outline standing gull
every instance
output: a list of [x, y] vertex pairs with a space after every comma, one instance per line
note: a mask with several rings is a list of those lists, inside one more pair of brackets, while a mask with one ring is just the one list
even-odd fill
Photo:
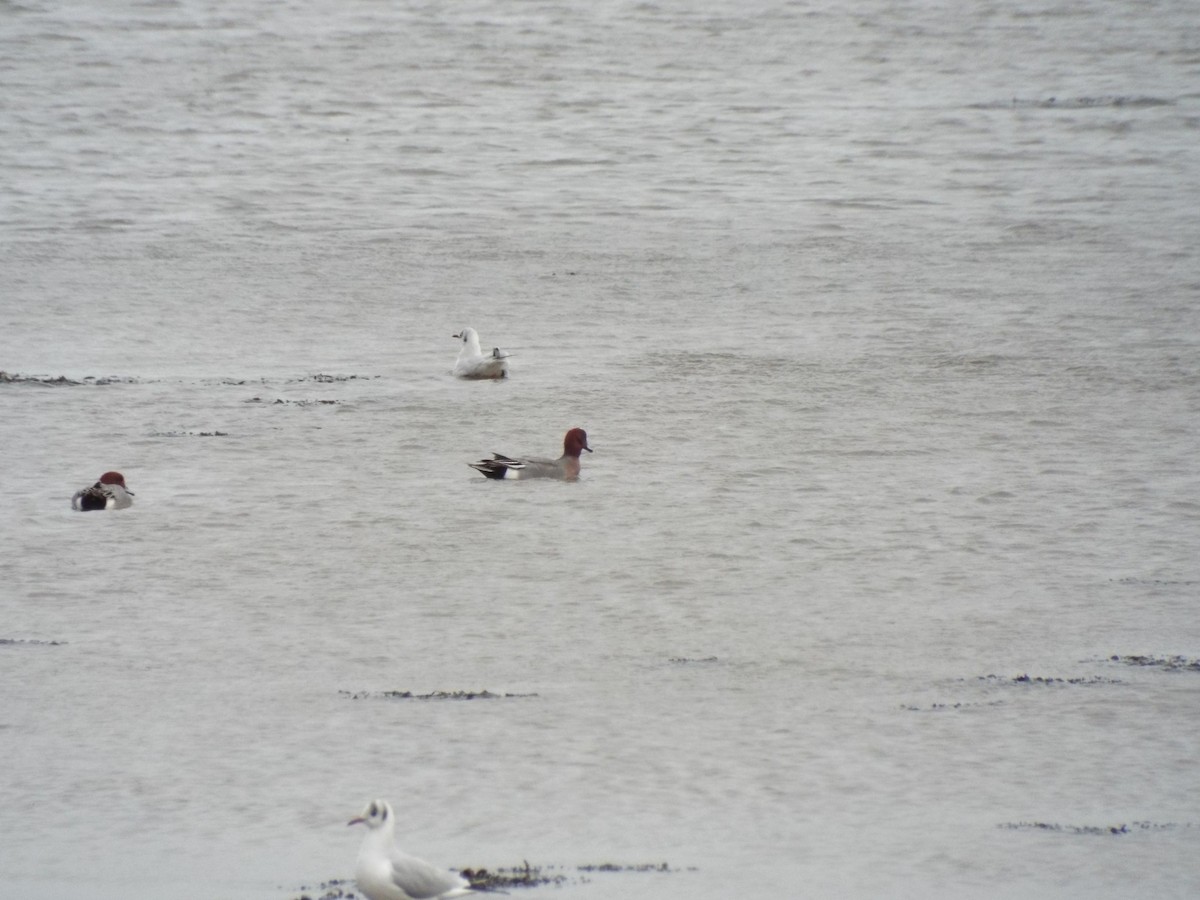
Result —
[[482, 353], [477, 332], [470, 326], [451, 337], [462, 339], [462, 345], [454, 367], [454, 376], [467, 379], [501, 379], [507, 376], [507, 354], [496, 348], [486, 355]]
[[72, 498], [72, 508], [81, 511], [89, 511], [126, 508], [132, 505], [133, 492], [127, 489], [124, 477], [120, 472], [111, 471], [103, 474], [95, 484], [77, 491]]
[[564, 454], [557, 459], [532, 457], [522, 458], [513, 458], [493, 453], [494, 458], [467, 464], [491, 479], [512, 479], [551, 478], [563, 480], [576, 480], [581, 472], [580, 455], [582, 451], [593, 452], [588, 444], [586, 432], [581, 428], [571, 428], [564, 437]]
[[358, 855], [355, 872], [356, 883], [360, 891], [370, 900], [436, 900], [466, 896], [472, 893], [469, 881], [453, 871], [440, 869], [397, 848], [394, 840], [395, 818], [392, 809], [386, 801], [376, 799], [371, 802], [360, 815], [350, 820], [347, 825], [366, 824], [368, 828]]

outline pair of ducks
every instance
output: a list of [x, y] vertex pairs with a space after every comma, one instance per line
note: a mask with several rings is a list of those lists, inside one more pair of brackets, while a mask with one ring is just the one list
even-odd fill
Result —
[[[578, 478], [581, 470], [580, 457], [582, 451], [593, 452], [588, 445], [586, 432], [580, 428], [572, 428], [565, 434], [563, 455], [556, 459], [536, 457], [511, 457], [496, 453], [491, 458], [468, 464], [489, 479], [502, 480], [520, 480], [536, 478], [547, 478], [572, 481]], [[78, 490], [72, 498], [72, 508], [79, 511], [93, 511], [128, 508], [132, 505], [133, 492], [127, 489], [124, 477], [120, 472], [111, 471], [103, 474], [95, 484]]]
[[[537, 478], [547, 478], [572, 481], [578, 478], [581, 470], [580, 455], [582, 451], [593, 452], [588, 445], [586, 432], [580, 428], [572, 428], [564, 436], [564, 453], [558, 458], [524, 457], [516, 458], [496, 453], [491, 458], [468, 464], [489, 479], [502, 480], [519, 480]], [[79, 511], [93, 511], [129, 508], [132, 504], [133, 492], [127, 489], [123, 474], [111, 470], [103, 474], [95, 484], [77, 491], [72, 498], [72, 508]]]

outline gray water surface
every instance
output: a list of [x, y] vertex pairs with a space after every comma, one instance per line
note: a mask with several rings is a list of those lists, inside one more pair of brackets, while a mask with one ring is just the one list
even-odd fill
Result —
[[[392, 800], [404, 848], [442, 866], [559, 866], [568, 882], [529, 894], [568, 898], [1193, 897], [1200, 893], [1200, 565], [1200, 263], [1200, 18], [1192, 3], [734, 3], [47, 2], [0, 3], [0, 370], [34, 379], [0, 384], [0, 699], [0, 893], [27, 898], [285, 900], [324, 879], [351, 877], [360, 834], [344, 826], [372, 796]], [[464, 464], [492, 453], [555, 455], [572, 426], [586, 427], [593, 448], [578, 483], [488, 483]], [[468, 324], [513, 355], [505, 383], [454, 381], [455, 333]], [[132, 510], [72, 514], [70, 494], [114, 468], [137, 494]], [[672, 873], [580, 874], [578, 864], [665, 862]], [[512, 697], [430, 701], [385, 695], [484, 690]]]

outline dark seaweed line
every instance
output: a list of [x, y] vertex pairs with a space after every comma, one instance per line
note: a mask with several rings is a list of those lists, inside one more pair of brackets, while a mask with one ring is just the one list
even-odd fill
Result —
[[1108, 579], [1113, 583], [1137, 585], [1182, 586], [1192, 586], [1200, 584], [1200, 581], [1192, 580], [1150, 579], [1134, 577], [1123, 577], [1116, 579]]
[[[486, 892], [491, 891], [502, 893], [509, 888], [535, 887], [545, 885], [561, 885], [568, 881], [568, 875], [558, 866], [531, 866], [526, 860], [522, 865], [494, 870], [468, 868], [461, 870], [461, 874], [470, 882], [472, 888]], [[302, 886], [296, 900], [353, 900], [359, 896], [353, 889], [354, 882], [350, 879], [330, 879], [313, 888]], [[627, 865], [612, 863], [575, 865], [574, 870], [581, 873], [646, 873], [650, 872], [669, 873], [681, 871], [665, 862]], [[320, 891], [315, 896], [309, 891]]]
[[268, 400], [264, 400], [260, 397], [256, 396], [243, 401], [248, 404], [254, 403], [263, 404], [271, 406], [278, 405], [310, 406], [317, 405], [336, 405], [341, 404], [345, 401], [334, 399], [301, 399], [297, 400], [278, 398], [272, 401]]
[[1136, 667], [1144, 667], [1159, 668], [1169, 671], [1193, 671], [1200, 672], [1200, 659], [1190, 659], [1179, 655], [1166, 657], [1161, 657], [1137, 655], [1128, 655], [1124, 656], [1112, 655], [1107, 660], [1111, 662], [1117, 662]]
[[994, 701], [977, 702], [933, 703], [925, 707], [909, 704], [901, 704], [900, 709], [912, 712], [936, 712], [969, 709], [973, 708], [1004, 705], [1006, 701], [1002, 700], [992, 700]]
[[1082, 835], [1121, 835], [1144, 831], [1167, 831], [1197, 827], [1192, 823], [1157, 823], [1149, 821], [1135, 821], [1114, 826], [1087, 826], [1061, 825], [1056, 823], [1034, 822], [1003, 823], [997, 827], [1008, 830], [1036, 831]]
[[480, 691], [436, 691], [424, 694], [415, 694], [410, 691], [383, 691], [373, 692], [369, 691], [355, 692], [339, 690], [340, 695], [352, 700], [371, 699], [458, 700], [491, 699], [508, 699], [538, 697], [537, 693], [495, 693], [485, 689]]
[[169, 431], [165, 432], [150, 432], [147, 437], [166, 437], [170, 438], [179, 437], [220, 437], [229, 436], [229, 432], [217, 431], [213, 431], [209, 432], [205, 431], [198, 432], [190, 431]]
[[[62, 375], [56, 376], [30, 375], [0, 370], [0, 384], [27, 384], [56, 387], [61, 386], [90, 386], [116, 384], [141, 384], [152, 383], [155, 379], [146, 379], [130, 376], [85, 376], [79, 379], [72, 379]], [[379, 375], [335, 375], [322, 373], [297, 378], [285, 379], [284, 383], [301, 383], [312, 382], [324, 384], [341, 383], [357, 380], [375, 380], [383, 377]], [[250, 383], [267, 384], [269, 379], [242, 379], [224, 378], [219, 383], [229, 386], [243, 386]]]
[[322, 373], [318, 373], [313, 375], [294, 379], [289, 379], [289, 383], [298, 383], [312, 381], [319, 383], [338, 383], [356, 380], [368, 380], [379, 379], [383, 376], [377, 375], [335, 375]]
[[[1063, 677], [1031, 676], [1027, 674], [1016, 676], [1005, 676], [989, 674], [975, 677], [974, 681], [1002, 686], [1023, 687], [1060, 687], [1123, 684], [1121, 680], [1101, 676]], [[989, 701], [962, 701], [950, 703], [933, 703], [927, 706], [920, 706], [913, 704], [900, 704], [901, 709], [912, 712], [938, 712], [1001, 705], [1006, 701], [1000, 700]], [[965, 678], [958, 681], [965, 682]]]
[[1023, 108], [1040, 109], [1064, 109], [1071, 110], [1101, 108], [1144, 108], [1173, 105], [1175, 101], [1169, 98], [1141, 95], [1108, 95], [1088, 96], [1082, 96], [1059, 98], [1055, 96], [1038, 99], [1029, 99], [1014, 97], [1007, 101], [994, 101], [970, 104], [968, 108], [983, 109]]
[[54, 377], [46, 376], [23, 375], [19, 373], [11, 373], [0, 370], [0, 384], [30, 384], [55, 387], [62, 386], [90, 386], [116, 384], [132, 384], [147, 383], [145, 380], [131, 377], [119, 376], [86, 376], [79, 380], [69, 379], [62, 375]]
[[1027, 674], [1011, 677], [989, 674], [990, 675], [977, 676], [976, 680], [985, 682], [1020, 685], [1037, 685], [1041, 686], [1062, 685], [1121, 684], [1121, 680], [1097, 676], [1088, 676], [1064, 678], [1060, 677], [1031, 676]]

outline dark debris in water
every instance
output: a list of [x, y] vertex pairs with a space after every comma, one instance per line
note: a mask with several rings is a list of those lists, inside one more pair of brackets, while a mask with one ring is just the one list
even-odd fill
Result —
[[1090, 826], [1062, 825], [1057, 823], [1031, 822], [1003, 823], [997, 827], [1008, 830], [1036, 831], [1082, 835], [1123, 835], [1138, 832], [1153, 832], [1195, 828], [1192, 823], [1157, 823], [1149, 821], [1136, 821], [1112, 826]]
[[295, 896], [294, 900], [351, 900], [360, 896], [353, 889], [354, 882], [349, 879], [332, 879], [321, 883], [314, 888], [302, 885], [299, 889], [301, 893]]
[[470, 868], [463, 869], [461, 873], [471, 884], [474, 889], [488, 891], [503, 891], [510, 888], [535, 887], [550, 884], [562, 884], [568, 880], [566, 875], [553, 866], [532, 866], [525, 860], [522, 865], [510, 868], [499, 868], [493, 871], [485, 868], [474, 869]]
[[1056, 677], [1032, 676], [1025, 674], [1013, 677], [990, 674], [982, 676], [977, 676], [977, 680], [992, 683], [1019, 685], [1050, 686], [1106, 684], [1117, 684], [1122, 683], [1117, 679], [1113, 679], [1100, 676], [1093, 676], [1066, 678]]
[[139, 379], [119, 376], [87, 376], [79, 380], [68, 379], [64, 376], [51, 377], [45, 376], [23, 375], [19, 373], [11, 373], [0, 370], [0, 384], [31, 384], [45, 386], [91, 386], [98, 385], [139, 383]]
[[583, 865], [577, 866], [577, 870], [583, 872], [657, 872], [668, 873], [680, 870], [671, 868], [667, 862], [654, 863], [627, 865], [608, 863]]
[[1155, 668], [1175, 672], [1185, 671], [1200, 672], [1200, 659], [1191, 659], [1181, 656], [1158, 657], [1154, 656], [1132, 655], [1123, 656], [1112, 655], [1108, 661], [1121, 663], [1129, 666]]
[[294, 400], [278, 398], [272, 401], [268, 400], [264, 400], [260, 397], [256, 396], [248, 399], [242, 402], [249, 403], [259, 403], [267, 405], [291, 405], [303, 407], [307, 406], [326, 405], [337, 405], [343, 403], [343, 401], [334, 399], [310, 399]]
[[311, 381], [319, 383], [335, 383], [346, 382], [354, 380], [370, 380], [382, 377], [378, 375], [371, 376], [349, 375], [337, 375], [318, 373], [313, 375], [291, 380], [292, 383], [305, 382]]
[[[1121, 680], [1097, 675], [1076, 677], [1032, 676], [1028, 674], [1009, 676], [989, 674], [975, 677], [974, 682], [1003, 687], [1021, 688], [1026, 687], [1069, 687], [1122, 684]], [[933, 703], [926, 706], [911, 704], [901, 704], [901, 709], [916, 712], [935, 712], [950, 711], [1002, 705], [1005, 700], [991, 700], [944, 703]], [[966, 682], [965, 678], [959, 681]]]
[[0, 638], [0, 645], [30, 645], [53, 646], [60, 646], [69, 643], [65, 641], [50, 640], [50, 641], [34, 639], [22, 639]]
[[[571, 881], [571, 867], [559, 866], [535, 866], [524, 860], [521, 865], [490, 870], [485, 868], [467, 868], [460, 871], [476, 891], [502, 893], [514, 888], [529, 888], [550, 885], [561, 885]], [[293, 900], [357, 900], [362, 896], [356, 893], [353, 879], [329, 879], [314, 887], [302, 886]], [[586, 864], [575, 866], [574, 871], [582, 874], [578, 880], [588, 881], [587, 875], [598, 873], [671, 873], [681, 871], [664, 862], [631, 865], [612, 863]]]
[[149, 437], [218, 437], [229, 436], [229, 432], [215, 431], [203, 431], [199, 432], [189, 431], [169, 431], [167, 432], [154, 432], [150, 433]]
[[1014, 108], [1053, 109], [1127, 108], [1148, 108], [1168, 105], [1172, 105], [1174, 101], [1170, 99], [1150, 96], [1128, 95], [1097, 95], [1095, 96], [1060, 97], [1054, 96], [1037, 99], [1026, 99], [1014, 97], [1009, 101], [1002, 101], [972, 104], [972, 108], [983, 109]]
[[701, 658], [673, 657], [669, 658], [667, 662], [678, 664], [686, 664], [713, 663], [718, 662], [718, 657], [714, 656]]
[[932, 703], [925, 707], [909, 704], [902, 704], [900, 708], [907, 711], [918, 712], [937, 712], [1003, 705], [1005, 701], [1001, 700], [995, 700], [984, 702]]
[[371, 699], [438, 700], [508, 699], [538, 697], [537, 693], [495, 693], [485, 689], [480, 691], [435, 691], [423, 694], [416, 694], [410, 691], [368, 691], [354, 692], [339, 689], [339, 694], [351, 700]]

